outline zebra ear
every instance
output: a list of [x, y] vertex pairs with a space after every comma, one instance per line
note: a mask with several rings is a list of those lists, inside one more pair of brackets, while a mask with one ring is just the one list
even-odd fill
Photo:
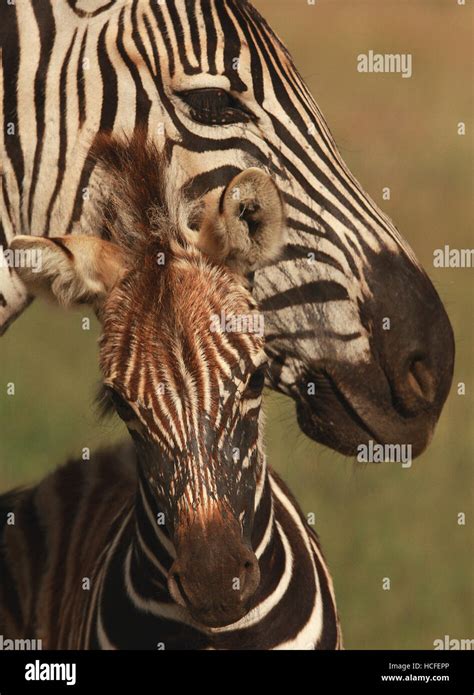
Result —
[[126, 271], [124, 253], [115, 245], [96, 237], [84, 235], [43, 238], [28, 236], [16, 236], [9, 245], [16, 261], [15, 270], [33, 296], [41, 296], [52, 299], [65, 306], [88, 303], [98, 307]]
[[263, 170], [256, 168], [250, 168], [237, 175], [226, 187], [221, 196], [217, 218], [206, 220], [200, 233], [198, 245], [201, 249], [218, 262], [223, 262], [244, 275], [251, 273], [279, 256], [285, 241], [285, 214], [282, 196], [274, 180]]

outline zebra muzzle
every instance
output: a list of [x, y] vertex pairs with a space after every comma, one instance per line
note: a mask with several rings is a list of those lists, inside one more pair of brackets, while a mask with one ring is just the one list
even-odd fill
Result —
[[179, 604], [186, 607], [197, 622], [209, 627], [219, 627], [231, 624], [243, 618], [250, 609], [252, 600], [260, 582], [260, 573], [258, 561], [254, 553], [243, 540], [237, 520], [218, 521], [213, 519], [209, 522], [195, 522], [184, 531], [180, 532], [176, 541], [177, 557], [170, 570], [168, 578], [168, 585], [171, 596]]

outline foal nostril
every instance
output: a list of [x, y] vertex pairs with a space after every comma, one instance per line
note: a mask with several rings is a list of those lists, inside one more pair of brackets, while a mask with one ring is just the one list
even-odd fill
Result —
[[180, 572], [172, 566], [168, 579], [168, 584], [171, 595], [176, 602], [184, 607], [189, 599], [183, 584]]
[[172, 580], [180, 591], [183, 596], [185, 596], [185, 592], [182, 584], [180, 575], [177, 571], [173, 572], [171, 576]]
[[243, 559], [240, 583], [240, 601], [243, 602], [249, 599], [255, 592], [258, 586], [260, 579], [260, 573], [258, 561], [253, 552], [247, 551], [245, 558]]

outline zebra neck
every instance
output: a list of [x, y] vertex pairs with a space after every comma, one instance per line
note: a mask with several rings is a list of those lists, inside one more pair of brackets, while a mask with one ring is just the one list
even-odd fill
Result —
[[252, 547], [259, 562], [263, 554], [270, 549], [270, 547], [274, 540], [275, 522], [273, 498], [269, 471], [266, 466], [257, 485], [257, 491], [251, 541]]
[[130, 559], [131, 567], [146, 581], [165, 586], [168, 573], [176, 556], [176, 552], [165, 524], [165, 515], [158, 505], [146, 480], [139, 473], [138, 480], [138, 488], [136, 497], [134, 513], [131, 518], [131, 533], [129, 537], [130, 549]]
[[304, 517], [286, 487], [273, 472], [269, 470], [257, 486], [256, 508], [253, 527], [252, 544], [259, 561], [261, 578], [259, 586], [246, 615], [234, 624], [218, 628], [208, 628], [195, 623], [187, 610], [175, 603], [168, 590], [167, 575], [176, 553], [166, 530], [155, 521], [160, 512], [148, 497], [146, 487], [138, 491], [135, 504], [128, 504], [119, 522], [120, 526], [106, 561], [103, 565], [91, 608], [89, 624], [91, 628], [85, 641], [90, 648], [157, 649], [157, 640], [168, 649], [299, 648], [333, 648], [341, 643], [332, 583], [315, 535], [307, 526]]

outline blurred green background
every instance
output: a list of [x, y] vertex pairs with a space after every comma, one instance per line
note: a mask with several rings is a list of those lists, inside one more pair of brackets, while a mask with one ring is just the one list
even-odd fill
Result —
[[[316, 0], [314, 7], [303, 0], [258, 0], [256, 6], [284, 40], [327, 119], [346, 162], [368, 192], [395, 221], [433, 279], [451, 317], [457, 341], [457, 357], [453, 388], [429, 451], [408, 470], [392, 464], [359, 465], [309, 441], [297, 428], [292, 402], [269, 393], [267, 397], [269, 462], [281, 473], [306, 511], [316, 513], [317, 527], [333, 575], [347, 648], [433, 648], [433, 641], [446, 635], [458, 639], [474, 637], [473, 564], [473, 332], [474, 302], [473, 269], [433, 269], [433, 249], [449, 244], [456, 249], [473, 247], [473, 79], [472, 6], [458, 6], [456, 0]], [[96, 448], [126, 435], [119, 421], [100, 422], [92, 405], [99, 376], [96, 365], [98, 327], [94, 319], [90, 331], [81, 330], [84, 311], [68, 314], [36, 302], [0, 340], [0, 490], [41, 477], [70, 455], [79, 456], [83, 447]], [[371, 49], [383, 53], [413, 53], [413, 75], [410, 80], [394, 74], [358, 74], [357, 55]], [[15, 382], [16, 397], [6, 397], [6, 383]], [[466, 121], [467, 135], [457, 136], [457, 122]], [[382, 201], [382, 187], [391, 187], [391, 201]], [[466, 383], [466, 396], [456, 395], [457, 382]], [[466, 512], [466, 526], [457, 525], [457, 514]], [[391, 578], [391, 591], [382, 590], [383, 577]]]

